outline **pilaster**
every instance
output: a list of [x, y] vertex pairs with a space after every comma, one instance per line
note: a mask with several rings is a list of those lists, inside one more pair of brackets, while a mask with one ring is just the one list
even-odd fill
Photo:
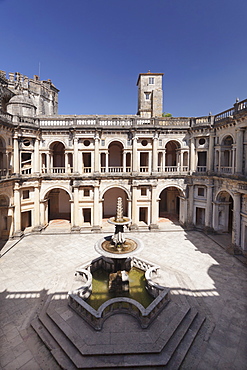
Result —
[[158, 209], [157, 205], [158, 205], [156, 193], [157, 186], [156, 185], [152, 185], [151, 188], [151, 220], [150, 227], [149, 225], [150, 230], [156, 229], [160, 228], [158, 226]]
[[241, 193], [237, 192], [235, 192], [233, 198], [234, 198], [233, 205], [233, 219], [232, 238], [232, 242], [236, 247], [240, 247], [241, 226], [241, 212], [240, 214], [241, 208]]
[[236, 174], [242, 174], [243, 172], [243, 154], [244, 136], [244, 130], [243, 128], [237, 130], [236, 150]]

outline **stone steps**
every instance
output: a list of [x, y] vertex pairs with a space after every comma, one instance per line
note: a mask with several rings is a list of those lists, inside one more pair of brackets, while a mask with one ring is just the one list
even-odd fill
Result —
[[[65, 304], [63, 308], [58, 301], [53, 301], [49, 299], [44, 306], [38, 318], [32, 322], [32, 326], [39, 336], [49, 349], [61, 368], [66, 369], [127, 368], [131, 367], [160, 366], [164, 368], [178, 369], [185, 357], [206, 317], [199, 315], [196, 309], [191, 308], [187, 305], [179, 306], [171, 301], [148, 329], [141, 329], [138, 322], [132, 317], [128, 315], [112, 315], [112, 322], [108, 318], [100, 332], [95, 331], [81, 318]], [[68, 311], [69, 314], [67, 320], [63, 318]], [[110, 330], [113, 325], [115, 329], [112, 334]], [[120, 324], [118, 333], [118, 319]], [[121, 321], [123, 326], [121, 329]]]

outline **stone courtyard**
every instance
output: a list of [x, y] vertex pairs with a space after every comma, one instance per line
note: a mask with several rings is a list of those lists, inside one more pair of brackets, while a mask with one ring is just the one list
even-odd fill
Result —
[[[187, 303], [207, 318], [181, 366], [181, 369], [227, 369], [245, 370], [247, 361], [247, 273], [246, 266], [234, 256], [229, 254], [214, 241], [206, 235], [197, 231], [186, 231], [179, 227], [171, 227], [159, 232], [137, 232], [132, 234], [144, 242], [145, 247], [140, 256], [160, 266], [159, 283], [171, 289], [171, 302], [178, 305]], [[5, 245], [1, 252], [2, 256], [0, 263], [1, 275], [0, 287], [1, 291], [0, 368], [4, 370], [20, 369], [25, 370], [51, 370], [60, 368], [46, 347], [30, 325], [41, 310], [49, 295], [56, 293], [57, 305], [63, 307], [67, 306], [67, 292], [71, 289], [75, 268], [99, 256], [94, 249], [95, 242], [107, 233], [89, 234], [85, 233], [79, 234], [64, 233], [54, 234], [47, 228], [45, 233], [38, 235], [28, 235], [18, 242]], [[105, 324], [105, 330], [113, 341], [117, 326], [122, 327], [123, 337], [115, 339], [124, 345], [126, 328], [132, 327], [133, 348], [143, 344], [131, 316], [119, 314], [108, 319]], [[92, 347], [95, 345], [100, 352], [100, 345], [94, 338], [95, 334], [87, 324], [84, 324], [83, 334]], [[130, 362], [128, 367], [128, 358], [123, 358], [115, 363], [115, 368], [133, 368]], [[114, 368], [112, 364], [112, 356], [108, 354], [109, 368]], [[100, 343], [103, 352], [105, 343]], [[145, 368], [140, 365], [135, 368]]]

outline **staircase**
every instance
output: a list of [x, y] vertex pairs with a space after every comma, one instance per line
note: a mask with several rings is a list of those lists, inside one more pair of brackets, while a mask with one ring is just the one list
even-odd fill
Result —
[[49, 349], [55, 359], [62, 369], [111, 369], [128, 368], [159, 367], [175, 370], [179, 369], [202, 326], [205, 321], [205, 316], [189, 306], [188, 302], [178, 303], [170, 301], [148, 329], [142, 329], [137, 321], [131, 316], [124, 314], [119, 314], [112, 316], [106, 320], [101, 331], [96, 331], [74, 312], [68, 305], [67, 299], [59, 300], [55, 295], [49, 297], [36, 319], [32, 322], [32, 326], [39, 336]]

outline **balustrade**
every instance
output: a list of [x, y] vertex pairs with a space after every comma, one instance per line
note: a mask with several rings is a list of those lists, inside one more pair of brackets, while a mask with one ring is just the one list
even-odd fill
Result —
[[197, 166], [197, 172], [203, 173], [207, 171], [207, 166]]
[[231, 174], [232, 172], [232, 167], [221, 166], [220, 168], [220, 172], [223, 173]]
[[177, 166], [165, 166], [164, 171], [165, 172], [179, 172], [179, 167]]
[[149, 167], [147, 166], [140, 166], [140, 171], [141, 173], [145, 173], [149, 172]]

